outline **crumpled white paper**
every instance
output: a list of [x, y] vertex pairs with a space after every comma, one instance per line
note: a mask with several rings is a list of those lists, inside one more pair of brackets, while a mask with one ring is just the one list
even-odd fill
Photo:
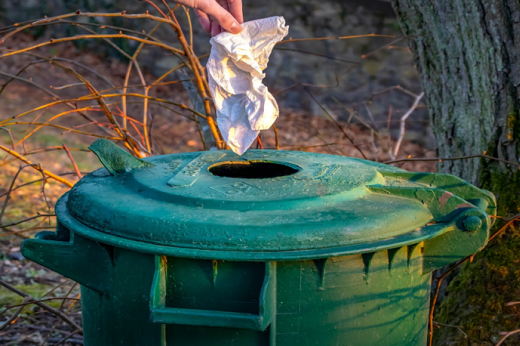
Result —
[[277, 102], [262, 82], [265, 75], [262, 71], [267, 67], [269, 57], [275, 44], [283, 39], [287, 34], [289, 29], [283, 17], [270, 17], [241, 24], [243, 29], [240, 34], [222, 33], [212, 38], [210, 42], [212, 46], [211, 52], [207, 65], [209, 84], [217, 112], [217, 123], [225, 141], [234, 152], [240, 155], [246, 151], [258, 136], [260, 130], [265, 130], [270, 128], [279, 114]]

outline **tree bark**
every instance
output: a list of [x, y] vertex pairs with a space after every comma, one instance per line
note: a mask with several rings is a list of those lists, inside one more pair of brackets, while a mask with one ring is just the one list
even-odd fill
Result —
[[[519, 164], [519, 147], [520, 129], [519, 117], [520, 101], [520, 1], [514, 0], [391, 0], [405, 35], [410, 36], [409, 42], [420, 74], [433, 125], [440, 157], [458, 157], [485, 153], [492, 156]], [[520, 235], [514, 227], [492, 243], [476, 257], [474, 262], [465, 266], [460, 275], [449, 285], [447, 298], [443, 302], [434, 320], [443, 323], [461, 326], [468, 338], [464, 337], [456, 328], [442, 327], [436, 332], [435, 345], [494, 345], [500, 338], [499, 333], [519, 328], [520, 322], [518, 306], [506, 307], [507, 302], [520, 300]], [[454, 174], [495, 193], [499, 202], [499, 215], [506, 217], [518, 213], [520, 205], [520, 176], [518, 166], [485, 159], [466, 159], [454, 161], [445, 161], [439, 164], [439, 171]], [[520, 340], [517, 336], [502, 345], [519, 345]]]

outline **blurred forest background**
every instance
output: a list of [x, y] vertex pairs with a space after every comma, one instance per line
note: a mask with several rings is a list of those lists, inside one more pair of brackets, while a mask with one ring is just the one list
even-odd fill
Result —
[[[84, 342], [76, 326], [81, 323], [79, 289], [75, 283], [24, 259], [20, 252], [20, 242], [42, 230], [54, 230], [53, 204], [79, 177], [101, 166], [87, 147], [97, 137], [117, 138], [117, 123], [125, 122], [125, 146], [139, 156], [203, 150], [198, 116], [189, 109], [201, 110], [193, 96], [194, 86], [188, 69], [173, 51], [183, 49], [175, 32], [166, 24], [158, 26], [158, 21], [125, 17], [126, 14], [147, 13], [160, 16], [147, 1], [99, 0], [0, 0], [0, 33], [2, 37], [36, 19], [77, 12], [122, 13], [122, 16], [104, 17], [72, 16], [48, 23], [32, 25], [5, 40], [0, 46], [0, 142], [6, 152], [0, 164], [0, 226], [0, 278], [10, 289], [0, 287], [0, 322], [0, 345], [78, 345]], [[267, 69], [265, 83], [280, 104], [280, 117], [276, 123], [277, 131], [264, 131], [255, 147], [310, 151], [365, 158], [382, 162], [404, 161], [395, 164], [409, 170], [435, 172], [435, 143], [414, 60], [388, 0], [286, 0], [244, 1], [245, 21], [283, 14], [290, 29], [287, 41], [276, 46]], [[184, 35], [203, 66], [210, 48], [209, 35], [203, 32], [193, 12], [178, 8], [175, 14]], [[123, 34], [153, 38], [168, 45], [170, 50], [125, 38]], [[54, 44], [54, 40], [77, 35], [98, 35], [102, 33], [114, 36], [72, 40]], [[42, 178], [41, 169], [52, 173], [57, 179]], [[105, 102], [87, 95], [108, 95]], [[408, 161], [430, 157], [432, 161]], [[26, 49], [23, 54], [10, 54]]]

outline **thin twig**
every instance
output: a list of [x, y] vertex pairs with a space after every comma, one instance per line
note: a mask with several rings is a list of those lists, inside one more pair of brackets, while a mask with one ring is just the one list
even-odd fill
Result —
[[96, 100], [102, 98], [106, 98], [119, 97], [123, 95], [127, 96], [131, 96], [155, 101], [167, 104], [171, 104], [188, 111], [192, 113], [205, 119], [206, 116], [190, 108], [183, 104], [162, 99], [143, 95], [135, 93], [128, 93], [126, 94], [113, 94], [95, 95], [89, 94], [89, 95], [74, 99], [63, 100], [52, 102], [48, 104], [40, 106], [25, 112], [16, 115], [1, 121], [0, 120], [0, 125], [3, 125], [14, 119], [21, 117], [44, 108], [47, 108], [61, 104], [73, 102], [79, 102], [83, 101]]
[[13, 231], [9, 231], [9, 229], [5, 228], [8, 232], [0, 234], [0, 237], [4, 237], [14, 235], [14, 236], [18, 236], [23, 238], [27, 238], [22, 234], [35, 230], [44, 230], [55, 229], [56, 225], [49, 225], [47, 226], [36, 226], [25, 229]]
[[83, 329], [65, 314], [58, 310], [42, 302], [40, 302], [33, 297], [25, 293], [10, 285], [6, 282], [0, 279], [0, 284], [9, 290], [25, 298], [29, 298], [33, 300], [35, 304], [44, 309], [52, 313], [63, 320], [65, 322], [77, 329], [79, 334], [83, 335]]
[[73, 300], [77, 301], [81, 299], [66, 297], [52, 297], [35, 300], [33, 300], [28, 297], [25, 298], [28, 298], [27, 301], [20, 303], [22, 304], [11, 305], [5, 306], [5, 309], [8, 310], [19, 307], [35, 304], [35, 302], [44, 302], [60, 300], [63, 301], [69, 300]]
[[[2, 326], [1, 324], [0, 327], [0, 331], [1, 331], [12, 325], [18, 316], [22, 311], [25, 307], [27, 305], [23, 304], [25, 305], [20, 305], [16, 311], [11, 315], [7, 321], [3, 322]], [[25, 303], [28, 301], [30, 301], [30, 298], [26, 297], [23, 299], [23, 303]]]
[[152, 1], [145, 0], [157, 9], [165, 19], [170, 20], [170, 25], [177, 35], [177, 38], [183, 49], [195, 78], [195, 85], [197, 88], [203, 101], [206, 116], [206, 120], [214, 138], [218, 149], [221, 149], [224, 145], [214, 120], [210, 102], [211, 99], [210, 94], [210, 89], [205, 76], [204, 70], [201, 65], [199, 60], [188, 43], [181, 28], [178, 24], [173, 10], [169, 8], [168, 4], [164, 0], [163, 2], [168, 9], [171, 16], [175, 21], [175, 26], [171, 21]]
[[[436, 304], [440, 290], [441, 285], [444, 278], [446, 277], [457, 268], [467, 261], [473, 258], [474, 254], [466, 257], [455, 264], [447, 271], [444, 274], [437, 278], [437, 281], [435, 293], [431, 303], [431, 307], [429, 317], [429, 346], [433, 346], [433, 318]], [[516, 221], [520, 219], [520, 214], [518, 214], [506, 220], [507, 222], [496, 232], [489, 238], [488, 242], [489, 242], [508, 228], [512, 224]]]
[[2, 225], [2, 223], [3, 217], [9, 201], [11, 197], [10, 197], [13, 190], [14, 185], [19, 175], [26, 167], [33, 166], [34, 169], [35, 164], [30, 163], [19, 167], [18, 171], [16, 173], [11, 181], [10, 187], [9, 188], [7, 192], [7, 195], [4, 201], [4, 203], [0, 212], [0, 225]]
[[44, 25], [59, 24], [70, 24], [74, 26], [78, 25], [98, 27], [101, 29], [113, 29], [113, 30], [132, 33], [136, 35], [142, 36], [153, 41], [160, 42], [162, 41], [155, 37], [145, 33], [145, 32], [129, 29], [127, 28], [114, 26], [105, 24], [95, 23], [90, 23], [74, 21], [64, 20], [59, 20], [55, 22], [42, 24]]
[[[113, 87], [114, 87], [114, 85], [107, 77], [100, 73], [92, 69], [87, 66], [76, 61], [64, 58], [58, 57], [54, 57], [49, 60], [54, 61], [62, 61], [67, 62], [82, 68], [98, 77], [109, 85]], [[89, 23], [84, 23], [85, 26]]]
[[502, 159], [486, 155], [481, 154], [479, 155], [471, 155], [458, 157], [446, 158], [410, 158], [394, 160], [383, 162], [386, 164], [390, 164], [404, 162], [421, 162], [436, 161], [440, 162], [445, 161], [451, 161], [467, 159], [478, 158], [483, 158], [497, 161], [509, 164], [511, 165], [520, 166], [520, 164]]
[[500, 346], [504, 341], [512, 335], [519, 333], [520, 333], [520, 329], [515, 330], [511, 331], [506, 334], [505, 335], [496, 345], [496, 346]]
[[11, 129], [3, 128], [5, 127], [0, 127], [0, 129], [4, 130], [4, 131], [8, 132], [9, 136], [11, 141], [12, 149], [15, 150], [15, 146], [14, 139], [10, 130]]
[[45, 187], [47, 183], [47, 178], [43, 172], [43, 170], [41, 164], [38, 164], [39, 170], [42, 176], [42, 185], [41, 192], [45, 201], [47, 208], [50, 214], [50, 209], [51, 207], [45, 191]]
[[259, 134], [257, 137], [257, 148], [259, 147], [260, 149], [264, 149], [260, 136]]
[[400, 134], [396, 144], [394, 148], [394, 152], [393, 153], [394, 157], [397, 157], [403, 138], [404, 140], [405, 132], [405, 126], [407, 118], [409, 117], [416, 108], [424, 95], [424, 92], [421, 92], [414, 101], [412, 105], [408, 111], [401, 117], [400, 126]]
[[189, 31], [189, 38], [190, 46], [193, 50], [193, 31], [191, 19], [189, 8], [183, 5], [184, 6], [182, 6], [186, 14], [187, 19], [188, 23]]
[[[28, 55], [38, 57], [38, 58], [48, 62], [53, 66], [56, 66], [62, 69], [67, 73], [72, 75], [77, 78], [84, 83], [88, 83], [85, 79], [80, 76], [77, 72], [72, 69], [65, 66], [51, 59], [41, 55], [31, 52], [27, 52], [23, 55]], [[4, 90], [8, 83], [14, 79], [17, 79], [31, 84], [39, 88], [55, 98], [57, 100], [61, 99], [58, 94], [53, 93], [45, 88], [34, 83], [31, 80], [27, 80], [18, 76], [25, 68], [29, 66], [39, 62], [31, 62], [31, 63], [18, 72], [16, 76], [11, 75], [12, 78], [0, 89], [0, 93]], [[82, 117], [91, 122], [96, 122], [89, 115], [83, 112], [78, 112]], [[73, 104], [69, 102], [64, 102], [68, 107], [72, 109], [78, 108]], [[102, 131], [108, 134], [111, 134], [108, 129], [101, 127], [100, 128]], [[8, 75], [5, 73], [0, 71], [1, 74]], [[11, 49], [7, 51], [12, 51]]]
[[362, 60], [363, 59], [365, 59], [370, 56], [371, 56], [380, 51], [393, 45], [394, 44], [399, 42], [403, 40], [405, 38], [401, 37], [394, 40], [366, 54], [361, 55]]
[[[376, 129], [372, 128], [362, 117], [360, 117], [356, 111], [352, 109], [350, 109], [341, 103], [337, 98], [333, 97], [332, 97], [335, 102], [341, 107], [347, 111], [351, 116], [352, 117], [356, 118], [359, 122], [360, 123], [370, 130], [373, 130], [376, 135], [380, 138], [381, 138], [381, 134], [380, 136], [378, 129], [377, 131], [377, 122], [373, 121], [376, 127]], [[371, 113], [369, 113], [370, 117]], [[370, 111], [369, 108], [368, 111]]]
[[124, 138], [99, 135], [92, 133], [76, 130], [75, 129], [59, 125], [54, 124], [42, 123], [27, 122], [15, 121], [17, 122], [5, 123], [4, 126], [17, 125], [39, 125], [47, 127], [52, 127], [64, 130], [65, 132], [63, 133], [71, 132], [80, 134], [93, 137], [102, 138], [121, 141], [119, 140], [124, 140]]
[[442, 326], [450, 327], [458, 329], [464, 336], [464, 338], [468, 338], [467, 334], [462, 330], [460, 326], [453, 325], [447, 324], [442, 323], [433, 321], [433, 325], [434, 324]]
[[[71, 287], [67, 293], [65, 297], [66, 299], [63, 300], [59, 308], [60, 311], [63, 311], [63, 308], [66, 301], [71, 299], [70, 297], [69, 299], [69, 297], [73, 290], [77, 287], [78, 283], [76, 282], [74, 282], [74, 283]], [[76, 298], [71, 298], [74, 299]], [[76, 300], [78, 300], [77, 298]]]
[[285, 146], [281, 148], [285, 148], [298, 151], [298, 150], [305, 149], [315, 148], [322, 147], [326, 146], [330, 148], [331, 145], [335, 145], [339, 144], [334, 142], [332, 143], [327, 143], [315, 145], [305, 146], [301, 146], [295, 145]]
[[507, 306], [511, 306], [520, 304], [520, 302], [516, 301], [518, 302], [510, 302], [505, 305]]
[[273, 128], [275, 140], [275, 146], [277, 150], [280, 150], [279, 144], [278, 131], [277, 127], [273, 124]]
[[380, 132], [379, 128], [371, 111], [366, 102], [363, 102], [363, 104], [368, 115], [375, 127], [378, 133]]
[[490, 236], [489, 241], [493, 240], [496, 237], [500, 234], [516, 221], [520, 219], [520, 214], [516, 214], [516, 215], [508, 219], [506, 219], [506, 224], [505, 224], [496, 232], [492, 235]]
[[[82, 108], [78, 109], [78, 108], [60, 113], [47, 120], [44, 124], [47, 124], [56, 119], [62, 116], [75, 113], [80, 113], [78, 112], [84, 111], [95, 110], [89, 106]], [[28, 134], [25, 134], [23, 138], [15, 144], [15, 147], [19, 145], [24, 142], [35, 133], [44, 125], [39, 125]], [[36, 121], [43, 112], [43, 111], [28, 125], [35, 125], [38, 124]], [[23, 153], [27, 155], [27, 152]], [[28, 126], [27, 131], [30, 127]], [[47, 111], [47, 109], [43, 110]]]
[[42, 86], [30, 80], [20, 77], [17, 75], [13, 75], [6, 72], [0, 71], [0, 74], [12, 78], [5, 85], [4, 83], [4, 87], [12, 80], [16, 79], [32, 85], [44, 92], [48, 94], [50, 96], [54, 98], [59, 98], [59, 95], [56, 94]]
[[372, 93], [371, 101], [375, 96], [377, 96], [392, 90], [398, 90], [403, 92], [414, 98], [417, 98], [418, 96], [418, 95], [398, 85], [390, 87], [389, 87], [377, 92]]
[[67, 284], [71, 281], [73, 280], [69, 279], [66, 279], [66, 280], [59, 284], [55, 286], [51, 289], [42, 295], [41, 298], [47, 296], [53, 292], [57, 289]]
[[[125, 78], [124, 85], [123, 94], [126, 94], [129, 80], [132, 68], [132, 66], [135, 66], [144, 88], [146, 94], [146, 83], [137, 61], [137, 57], [144, 47], [144, 43], [141, 43], [134, 53], [133, 57], [130, 57], [130, 61]], [[127, 109], [126, 96], [123, 96], [122, 101], [123, 113], [125, 117], [123, 126], [126, 131], [127, 128], [127, 118], [126, 120], [127, 113]], [[151, 30], [150, 34], [153, 34], [159, 27], [161, 23], [159, 23]], [[145, 99], [144, 108], [144, 113], [146, 113], [146, 101]]]
[[375, 139], [374, 132], [375, 131], [371, 130], [371, 138], [370, 142], [375, 156], [375, 161], [378, 162], [379, 151], [375, 142]]
[[[75, 330], [77, 331], [72, 332], [60, 340], [56, 343], [55, 342], [54, 346], [57, 346], [67, 341], [71, 342], [71, 337], [79, 333], [79, 330]], [[81, 340], [75, 340], [74, 343], [83, 344], [83, 341]]]
[[46, 170], [39, 167], [35, 164], [34, 164], [24, 157], [18, 153], [2, 145], [0, 145], [0, 149], [8, 153], [17, 158], [28, 165], [30, 165], [37, 170], [43, 172], [48, 176], [53, 179], [66, 185], [67, 186], [72, 188], [74, 184]]
[[14, 226], [42, 217], [54, 217], [57, 215], [53, 214], [39, 214], [34, 216], [26, 218], [22, 220], [5, 225], [1, 225], [0, 228], [5, 228]]
[[364, 153], [361, 149], [346, 132], [343, 128], [334, 118], [317, 100], [314, 96], [309, 90], [309, 89], [305, 87], [306, 92], [310, 95], [313, 100], [317, 103], [324, 112], [334, 123], [338, 128], [350, 142], [356, 149], [360, 152], [364, 159], [368, 159]]
[[371, 33], [373, 34], [356, 35], [350, 36], [344, 36], [326, 37], [312, 38], [308, 38], [292, 39], [292, 38], [278, 42], [277, 44], [281, 44], [291, 42], [312, 41], [333, 40], [355, 39], [357, 38], [372, 37], [392, 38], [396, 38], [403, 39], [408, 37], [400, 37], [393, 35], [385, 35], [375, 34]]
[[356, 64], [360, 64], [360, 62], [356, 61], [347, 60], [333, 57], [331, 56], [320, 54], [313, 52], [305, 51], [296, 49], [284, 48], [274, 48], [274, 50], [284, 51], [288, 51], [300, 53], [310, 55], [321, 57], [331, 60], [347, 63]]
[[63, 148], [66, 152], [71, 162], [78, 177], [80, 179], [83, 177], [71, 153], [65, 143], [63, 143]]
[[387, 120], [387, 136], [386, 145], [387, 151], [391, 159], [392, 160], [396, 159], [395, 158], [391, 152], [391, 125], [393, 110], [392, 105], [390, 105]]
[[429, 346], [432, 346], [433, 342], [433, 317], [435, 309], [435, 307], [438, 297], [440, 291], [440, 287], [444, 278], [446, 277], [457, 268], [462, 264], [468, 260], [471, 256], [468, 256], [453, 266], [441, 276], [439, 277], [437, 282], [436, 289], [433, 300], [432, 300], [430, 312], [429, 317]]
[[89, 35], [78, 35], [70, 37], [61, 38], [55, 39], [21, 49], [11, 52], [0, 55], [0, 58], [11, 56], [26, 52], [45, 46], [58, 43], [65, 42], [80, 40], [84, 39], [101, 38], [107, 38], [105, 39], [114, 38], [121, 38], [141, 42], [168, 50], [176, 54], [183, 55], [185, 54], [182, 51], [176, 48], [160, 43], [124, 34], [93, 34]]
[[74, 13], [65, 14], [53, 17], [46, 18], [31, 22], [14, 30], [3, 37], [0, 41], [0, 43], [4, 43], [6, 39], [15, 34], [21, 31], [34, 26], [44, 24], [63, 19], [77, 16], [82, 17], [120, 17], [132, 19], [136, 19], [147, 18], [155, 21], [167, 23], [170, 25], [177, 25], [170, 20], [148, 14], [126, 14], [125, 12], [113, 13], [107, 13], [85, 12], [78, 11]]

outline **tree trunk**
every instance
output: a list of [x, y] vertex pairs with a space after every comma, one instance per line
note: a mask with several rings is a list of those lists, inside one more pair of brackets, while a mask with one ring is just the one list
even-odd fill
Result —
[[[520, 212], [519, 140], [520, 136], [519, 98], [520, 78], [520, 0], [391, 0], [405, 35], [410, 36], [409, 41], [421, 79], [432, 120], [440, 157], [456, 157], [482, 154], [482, 153], [512, 162], [512, 164], [486, 159], [467, 159], [441, 162], [439, 166], [440, 171], [454, 174], [495, 193], [499, 202], [499, 215], [507, 217]], [[442, 327], [435, 332], [435, 345], [494, 345], [501, 337], [498, 333], [520, 328], [519, 306], [505, 306], [509, 301], [520, 301], [520, 234], [515, 227], [507, 231], [476, 256], [474, 262], [465, 266], [460, 274], [450, 285], [447, 296], [435, 317], [435, 321], [452, 325], [458, 325], [469, 335], [467, 339], [456, 328]], [[512, 336], [502, 345], [519, 345], [520, 338]], [[504, 223], [498, 220], [497, 227]]]

